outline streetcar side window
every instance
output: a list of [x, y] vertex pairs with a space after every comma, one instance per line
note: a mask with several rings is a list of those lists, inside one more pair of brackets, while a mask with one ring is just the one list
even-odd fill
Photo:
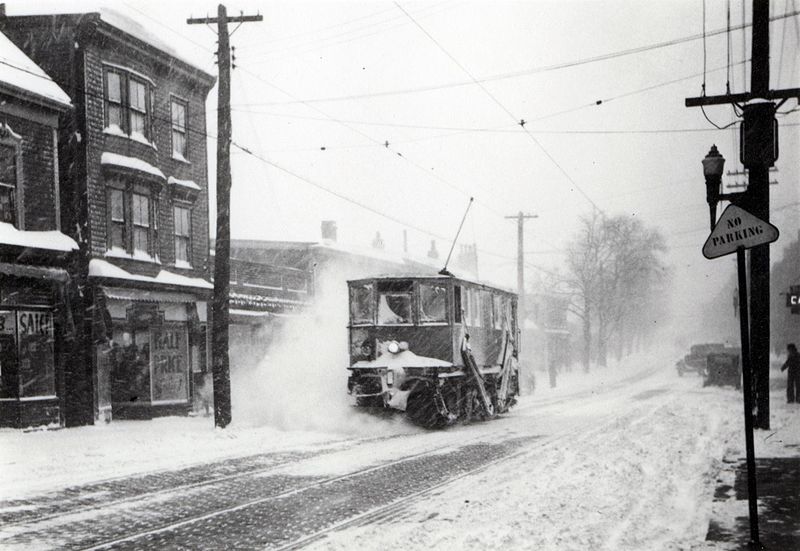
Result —
[[446, 286], [440, 284], [422, 283], [419, 286], [419, 305], [420, 323], [447, 322]]
[[378, 286], [378, 324], [413, 324], [412, 311], [413, 283], [409, 281], [402, 281], [400, 282], [380, 282]]
[[454, 295], [453, 293], [454, 301], [454, 319], [455, 323], [462, 323], [462, 295], [460, 286], [454, 286]]
[[351, 323], [355, 324], [374, 323], [374, 297], [373, 290], [374, 288], [372, 284], [363, 284], [361, 285], [353, 285], [350, 289], [350, 305]]

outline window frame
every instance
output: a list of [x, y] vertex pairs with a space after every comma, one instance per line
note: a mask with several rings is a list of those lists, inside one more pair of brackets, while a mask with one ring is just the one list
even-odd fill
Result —
[[[114, 250], [113, 230], [114, 224], [121, 224], [123, 236], [123, 242], [122, 251], [126, 258], [158, 263], [160, 255], [160, 245], [158, 231], [158, 221], [159, 207], [158, 192], [151, 185], [134, 182], [120, 177], [107, 178], [105, 184], [107, 189], [106, 218], [107, 223], [106, 248], [106, 256], [115, 256], [107, 254]], [[148, 205], [147, 216], [147, 226], [134, 221], [134, 195], [146, 197]], [[113, 191], [122, 192], [124, 221], [114, 220], [112, 213], [113, 205], [111, 198]], [[147, 228], [147, 252], [136, 248], [136, 228]], [[142, 253], [146, 254], [148, 258], [141, 258]]]
[[22, 146], [22, 139], [15, 134], [6, 124], [0, 123], [0, 146], [12, 149], [15, 167], [14, 173], [16, 180], [13, 185], [0, 183], [4, 187], [10, 188], [13, 201], [13, 206], [12, 210], [14, 219], [11, 225], [20, 230], [24, 230], [24, 186], [23, 169]]
[[[188, 203], [180, 202], [173, 202], [173, 233], [174, 259], [174, 263], [177, 268], [179, 260], [184, 260], [178, 258], [178, 239], [186, 239], [186, 254], [187, 258], [184, 261], [187, 265], [182, 267], [192, 268], [192, 262], [192, 205]], [[178, 219], [176, 215], [178, 210], [186, 211], [186, 215], [187, 227], [185, 235], [178, 234]]]
[[[173, 159], [182, 161], [188, 163], [189, 151], [188, 129], [189, 111], [189, 104], [188, 100], [174, 94], [170, 94], [170, 126], [171, 156]], [[174, 107], [177, 105], [183, 107], [183, 127], [176, 126]], [[175, 134], [176, 132], [183, 135], [183, 151], [176, 151]]]
[[[110, 119], [110, 105], [118, 106], [120, 110], [120, 129], [123, 134], [130, 139], [142, 142], [141, 138], [134, 137], [133, 122], [133, 116], [134, 112], [143, 117], [143, 129], [141, 133], [145, 141], [151, 145], [154, 145], [153, 118], [153, 95], [155, 87], [154, 82], [147, 77], [127, 68], [111, 64], [103, 63], [103, 72], [104, 130], [109, 130], [112, 123]], [[110, 96], [109, 79], [109, 74], [116, 74], [120, 80], [119, 101], [112, 100]], [[142, 106], [133, 106], [131, 101], [132, 97], [131, 88], [132, 84], [140, 84], [143, 88], [142, 98], [143, 102]]]

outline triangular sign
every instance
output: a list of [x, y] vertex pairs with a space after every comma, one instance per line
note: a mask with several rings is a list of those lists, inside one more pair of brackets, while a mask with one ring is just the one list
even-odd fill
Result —
[[708, 259], [712, 259], [733, 253], [740, 247], [747, 249], [776, 241], [779, 236], [779, 230], [771, 224], [756, 217], [738, 206], [729, 205], [724, 211], [705, 243], [702, 250], [704, 256]]

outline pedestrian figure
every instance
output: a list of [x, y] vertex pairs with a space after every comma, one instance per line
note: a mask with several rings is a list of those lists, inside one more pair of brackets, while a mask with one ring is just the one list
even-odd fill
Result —
[[787, 359], [781, 368], [781, 372], [788, 369], [787, 386], [787, 402], [790, 403], [800, 402], [800, 355], [795, 344], [790, 342], [787, 347], [788, 356]]

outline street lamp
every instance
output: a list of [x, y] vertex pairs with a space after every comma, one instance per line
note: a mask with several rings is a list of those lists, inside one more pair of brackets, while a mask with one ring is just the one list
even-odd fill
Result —
[[725, 159], [719, 152], [716, 145], [712, 145], [710, 151], [702, 161], [706, 188], [706, 199], [709, 206], [710, 218], [710, 227], [712, 231], [716, 221], [716, 214], [717, 204], [722, 196], [720, 195], [721, 181]]

